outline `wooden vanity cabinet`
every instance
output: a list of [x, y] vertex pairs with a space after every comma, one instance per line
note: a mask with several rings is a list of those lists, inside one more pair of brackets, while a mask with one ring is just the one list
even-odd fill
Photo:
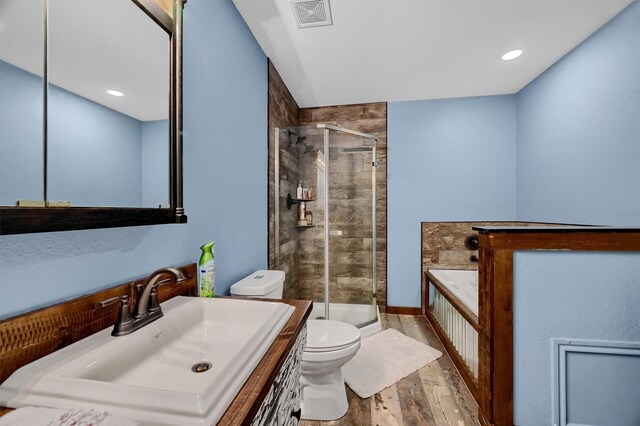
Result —
[[258, 411], [251, 424], [253, 426], [296, 426], [299, 422], [302, 398], [300, 380], [302, 355], [306, 344], [306, 325], [300, 332], [293, 347], [288, 355], [284, 364], [277, 375]]

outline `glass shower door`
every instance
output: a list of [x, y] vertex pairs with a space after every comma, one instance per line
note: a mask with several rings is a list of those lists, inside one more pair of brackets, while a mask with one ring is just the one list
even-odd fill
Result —
[[328, 294], [329, 307], [328, 318], [362, 326], [377, 320], [376, 231], [376, 153], [375, 140], [372, 136], [333, 126], [321, 126], [324, 132], [325, 150], [327, 154], [325, 184], [328, 188], [323, 202], [328, 208], [327, 229], [325, 233], [325, 255], [328, 260], [325, 270], [325, 290]]
[[285, 271], [284, 298], [307, 299], [314, 302], [311, 319], [331, 319], [347, 322], [357, 326], [364, 326], [377, 320], [376, 208], [376, 137], [330, 125], [318, 125], [276, 129], [274, 135], [274, 194], [270, 199], [273, 204], [273, 231], [270, 236], [275, 261], [270, 267]]

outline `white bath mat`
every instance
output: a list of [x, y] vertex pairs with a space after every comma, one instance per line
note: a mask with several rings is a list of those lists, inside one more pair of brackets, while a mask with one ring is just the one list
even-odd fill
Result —
[[361, 398], [368, 398], [441, 357], [442, 353], [435, 349], [392, 329], [388, 329], [363, 340], [360, 349], [353, 359], [346, 363], [342, 368], [345, 381], [350, 388]]

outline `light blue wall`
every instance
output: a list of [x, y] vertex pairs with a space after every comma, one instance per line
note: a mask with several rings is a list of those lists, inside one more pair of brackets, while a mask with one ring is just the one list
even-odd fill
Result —
[[142, 206], [149, 207], [157, 208], [160, 204], [169, 206], [169, 124], [168, 120], [157, 120], [155, 121], [147, 121], [142, 123]]
[[640, 76], [640, 2], [636, 1], [515, 96], [474, 98], [408, 102], [393, 102], [388, 104], [388, 304], [394, 306], [420, 306], [420, 221], [458, 221], [507, 220], [640, 226]]
[[494, 221], [515, 219], [515, 180], [516, 106], [515, 95], [471, 98], [388, 103], [388, 305], [420, 307], [421, 221]]
[[[142, 202], [142, 175], [140, 167], [142, 159], [142, 122], [51, 84], [49, 90], [48, 187], [48, 199], [55, 201], [71, 201], [74, 206], [140, 206]], [[18, 199], [42, 200], [43, 195], [42, 164], [43, 141], [42, 132], [42, 78], [4, 62], [0, 61], [0, 76], [2, 87], [0, 126], [1, 179], [0, 184], [0, 205], [14, 205]], [[168, 176], [168, 169], [166, 165], [164, 174]]]
[[[640, 226], [640, 2], [636, 1], [575, 49], [522, 90], [517, 97], [517, 220]], [[551, 424], [551, 338], [618, 340], [640, 342], [640, 253], [525, 253], [516, 254], [514, 269], [514, 419], [517, 424], [528, 425]], [[620, 417], [638, 399], [621, 398], [616, 402], [626, 409], [615, 409], [615, 402], [605, 409], [596, 389], [591, 389], [595, 396], [579, 395], [578, 401], [594, 401], [596, 411], [579, 409], [581, 413], [601, 412], [610, 424], [636, 424], [640, 419], [627, 423]], [[613, 375], [601, 380], [622, 386], [627, 378]], [[603, 365], [593, 358], [586, 368], [601, 369]], [[631, 374], [627, 367], [620, 365], [619, 370]]]
[[267, 267], [267, 141], [267, 77], [266, 58], [231, 1], [190, 0], [185, 7], [184, 74], [184, 154], [185, 202], [190, 224], [2, 236], [0, 242], [0, 317], [5, 317], [87, 293], [141, 276], [158, 267], [198, 261], [200, 244], [216, 240], [217, 288], [226, 293], [232, 283], [257, 269]]
[[640, 225], [640, 2], [636, 1], [530, 84], [518, 94], [517, 200], [517, 218], [524, 221], [543, 221], [614, 225]]
[[[552, 424], [552, 367], [552, 353], [551, 338], [585, 339], [640, 342], [640, 253], [546, 252], [516, 252], [514, 260], [514, 301], [513, 305], [514, 343], [514, 424], [528, 426]], [[637, 393], [620, 400], [620, 404], [637, 403]], [[608, 424], [620, 424], [615, 416], [618, 411], [611, 410], [608, 419]], [[590, 368], [599, 368], [597, 364], [591, 364]], [[594, 403], [601, 403], [603, 399], [596, 399]], [[598, 389], [592, 389], [593, 394], [597, 395]], [[622, 380], [614, 375], [612, 380]]]
[[0, 205], [14, 205], [18, 199], [43, 200], [43, 175], [42, 171], [43, 155], [43, 139], [42, 135], [43, 117], [43, 86], [42, 78], [23, 71], [1, 60], [0, 63]]

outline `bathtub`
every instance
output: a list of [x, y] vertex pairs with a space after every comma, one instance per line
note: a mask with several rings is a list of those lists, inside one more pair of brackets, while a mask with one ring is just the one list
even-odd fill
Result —
[[473, 394], [476, 395], [479, 368], [478, 343], [478, 272], [474, 270], [460, 270], [428, 269], [426, 275], [428, 282], [428, 299], [427, 316], [431, 322], [450, 355]]
[[477, 316], [478, 314], [478, 272], [474, 270], [446, 270], [430, 269], [429, 271], [433, 278], [437, 279], [442, 284], [448, 288], [455, 296]]

